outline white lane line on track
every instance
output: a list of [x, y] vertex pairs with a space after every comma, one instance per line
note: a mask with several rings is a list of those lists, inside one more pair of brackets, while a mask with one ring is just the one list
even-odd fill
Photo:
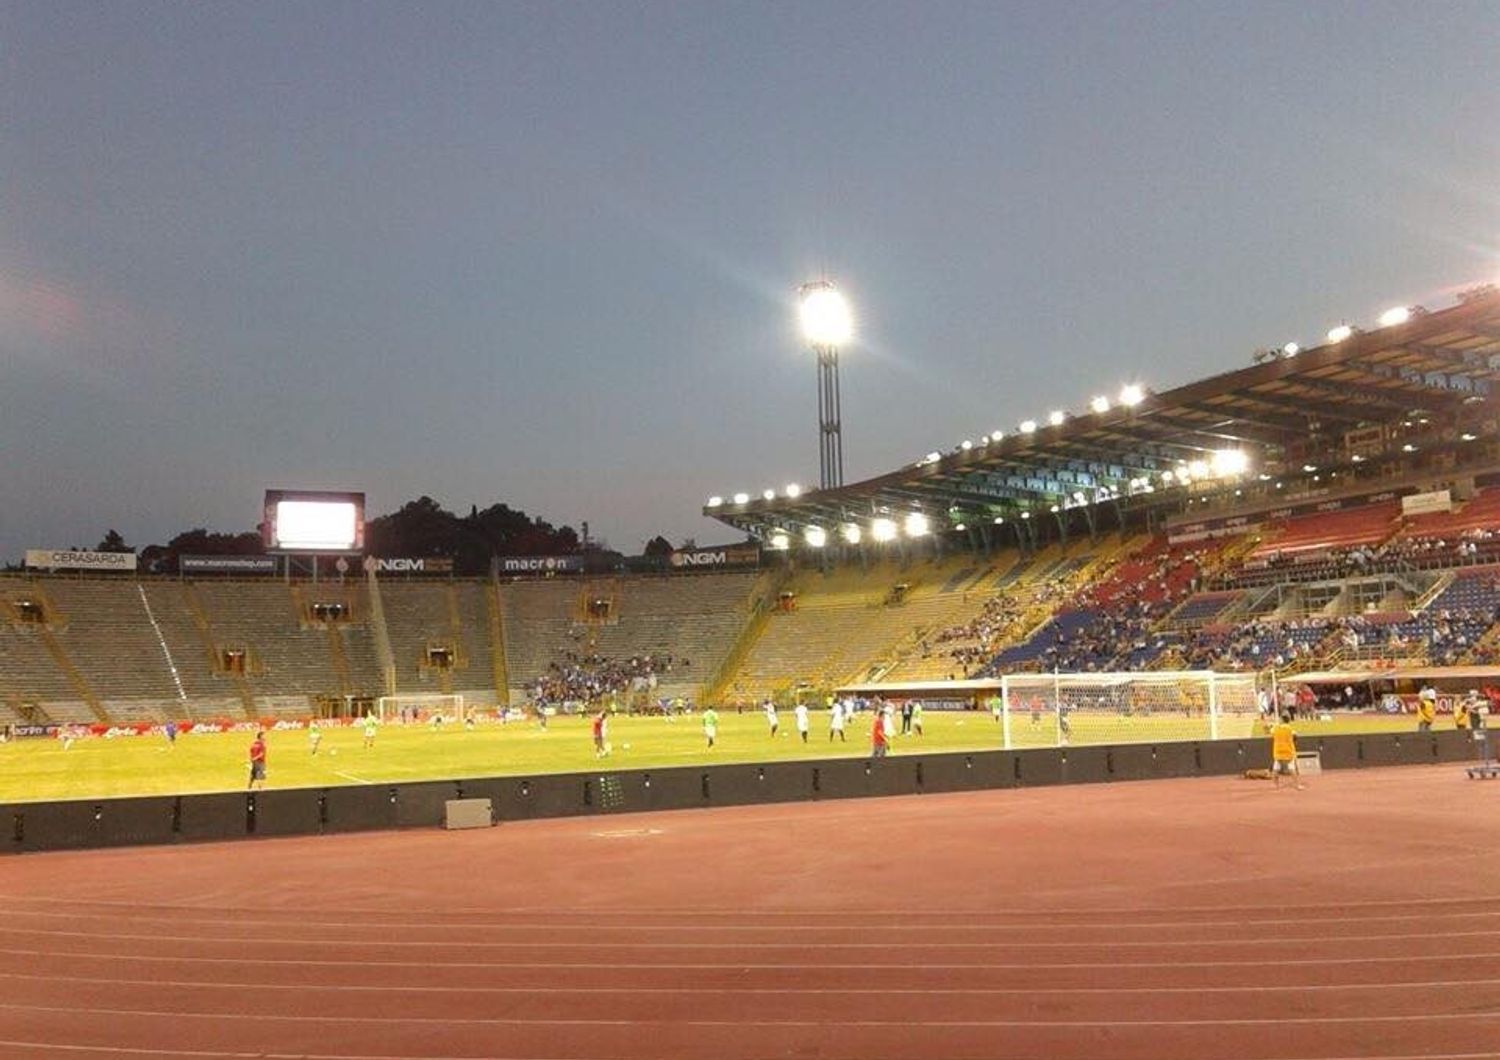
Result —
[[[1352, 901], [1319, 905], [1179, 905], [1164, 906], [1043, 908], [1014, 910], [1004, 915], [1008, 920], [1028, 916], [1093, 916], [1116, 913], [1144, 916], [1201, 913], [1209, 916], [1203, 923], [1218, 923], [1226, 919], [1243, 920], [1238, 914], [1246, 910], [1272, 912], [1282, 916], [1305, 912], [1321, 918], [1348, 909], [1371, 908], [1453, 907], [1462, 909], [1473, 905], [1473, 899], [1432, 897], [1415, 902], [1410, 899]], [[211, 910], [200, 904], [143, 903], [138, 901], [90, 898], [73, 898], [0, 892], [0, 899], [9, 907], [24, 908], [29, 901], [52, 904], [214, 912], [225, 915], [241, 912], [317, 912], [306, 907], [213, 906]], [[452, 908], [453, 915], [502, 916], [556, 915], [557, 906], [459, 907]], [[860, 910], [874, 916], [912, 917], [997, 916], [992, 907], [948, 909], [941, 913], [913, 913], [908, 909]], [[723, 918], [722, 908], [630, 906], [631, 915], [696, 916]], [[758, 916], [808, 917], [813, 914], [805, 907], [790, 909], [771, 907], [746, 910]], [[304, 837], [326, 842], [330, 839], [351, 839], [390, 838], [401, 833], [347, 833], [334, 837]], [[620, 915], [617, 909], [576, 909], [569, 915], [610, 917]], [[175, 847], [168, 850], [175, 859], [187, 856], [194, 848]], [[145, 848], [130, 853], [162, 853], [164, 848]], [[53, 852], [49, 857], [62, 857], [80, 852]], [[120, 853], [116, 850], [81, 852], [87, 854]], [[1481, 852], [1489, 856], [1500, 856], [1500, 850]], [[1196, 881], [1174, 886], [1197, 886]], [[216, 852], [204, 846], [203, 853]]]
[[916, 988], [750, 988], [735, 986], [713, 987], [587, 987], [390, 985], [317, 983], [299, 984], [253, 982], [205, 982], [201, 980], [176, 980], [103, 977], [0, 972], [0, 980], [11, 980], [204, 989], [313, 992], [381, 992], [445, 994], [456, 993], [545, 995], [599, 994], [780, 995], [926, 995], [1027, 996], [1055, 994], [1122, 995], [1151, 994], [1304, 993], [1311, 991], [1378, 990], [1500, 986], [1500, 979], [1444, 980], [1287, 986], [1258, 984], [1243, 986], [1130, 987]]
[[[460, 947], [499, 949], [550, 949], [587, 947], [592, 950], [618, 949], [637, 950], [805, 949], [810, 943], [804, 939], [792, 939], [782, 942], [602, 942], [590, 940], [568, 941], [438, 941], [430, 939], [404, 940], [364, 940], [299, 937], [293, 938], [225, 934], [217, 936], [71, 931], [0, 925], [0, 934], [68, 938], [163, 942], [224, 943], [334, 947]], [[1201, 949], [1208, 945], [1256, 946], [1286, 948], [1287, 938], [1256, 936], [1219, 936], [1187, 940], [1076, 940], [968, 942], [904, 942], [904, 946], [964, 950], [1005, 948], [1024, 949], [1126, 948], [1156, 950], [1186, 947]], [[1438, 935], [1420, 932], [1331, 937], [1318, 942], [1345, 943], [1422, 940], [1429, 941], [1500, 937], [1500, 930], [1449, 932]], [[819, 942], [819, 949], [891, 950], [891, 942]]]
[[[986, 962], [958, 963], [911, 963], [872, 965], [867, 962], [845, 963], [661, 963], [539, 962], [448, 961], [344, 960], [255, 957], [255, 964], [322, 967], [390, 967], [480, 969], [706, 970], [736, 971], [747, 970], [819, 971], [830, 970], [1030, 970], [1184, 968], [1196, 969], [1385, 964], [1443, 961], [1470, 962], [1500, 958], [1500, 952], [1406, 956], [1377, 956], [1334, 958], [1306, 958], [1292, 957], [1263, 960], [1188, 961], [1001, 963]], [[168, 956], [137, 954], [107, 954], [0, 948], [0, 953], [68, 959], [71, 963], [82, 959], [246, 965], [245, 956]]]
[[257, 1012], [235, 1013], [206, 1013], [158, 1010], [39, 1005], [0, 1001], [0, 1011], [60, 1013], [74, 1017], [97, 1016], [167, 1020], [200, 1019], [234, 1021], [359, 1024], [369, 1026], [414, 1024], [419, 1025], [443, 1025], [577, 1027], [809, 1028], [830, 1029], [876, 1028], [888, 1029], [921, 1028], [1122, 1028], [1323, 1025], [1500, 1021], [1500, 1009], [1458, 1013], [1424, 1013], [1408, 1015], [1239, 1017], [1230, 1019], [1029, 1021], [1025, 1020], [781, 1020], [771, 1019], [725, 1020], [555, 1019], [516, 1017], [451, 1017], [311, 1014], [299, 1015]]
[[[764, 933], [790, 930], [867, 932], [866, 928], [834, 926], [815, 922], [797, 925], [665, 924], [634, 924], [621, 923], [577, 924], [497, 923], [488, 920], [470, 921], [415, 920], [394, 921], [377, 918], [335, 919], [318, 916], [315, 920], [319, 927], [346, 926], [364, 929], [425, 929], [544, 930], [548, 932], [589, 932], [598, 930], [652, 932], [673, 931], [699, 933], [705, 930], [736, 933]], [[1124, 921], [1060, 924], [1041, 922], [927, 924], [919, 922], [884, 925], [881, 933], [946, 931], [965, 932], [1060, 930], [1145, 930], [1217, 927], [1219, 922], [1206, 920], [1176, 921]], [[121, 912], [93, 913], [26, 911], [25, 916], [68, 920], [94, 920], [175, 923], [204, 923], [222, 926], [285, 924], [294, 917], [297, 924], [307, 923], [309, 910], [288, 910], [284, 916], [232, 917], [171, 914], [122, 916]], [[1500, 917], [1500, 910], [1453, 913], [1421, 913], [1360, 917], [1273, 918], [1249, 920], [1236, 917], [1236, 923], [1268, 927], [1287, 927], [1303, 925], [1396, 922], [1470, 921]]]
[[[425, 1053], [419, 1058], [405, 1054], [359, 1054], [217, 1051], [67, 1044], [0, 1039], [0, 1047], [12, 1047], [75, 1053], [90, 1052], [134, 1056], [193, 1057], [234, 1060], [355, 1060], [558, 1060], [546, 1058], [467, 1054], [454, 1056]], [[1387, 1054], [1351, 1056], [1256, 1057], [1236, 1056], [1232, 1060], [1495, 1060], [1500, 1054], [1495, 1052], [1464, 1053]], [[621, 1060], [617, 1057], [570, 1057], [566, 1060]]]

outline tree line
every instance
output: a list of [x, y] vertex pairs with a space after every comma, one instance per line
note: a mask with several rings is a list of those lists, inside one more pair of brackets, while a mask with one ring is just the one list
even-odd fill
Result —
[[[450, 511], [426, 495], [402, 505], [396, 511], [367, 520], [365, 550], [368, 554], [385, 557], [452, 557], [457, 575], [481, 575], [489, 572], [492, 556], [520, 556], [588, 554], [593, 567], [617, 566], [626, 559], [602, 541], [584, 542], [573, 526], [559, 526], [499, 502], [482, 509], [474, 505], [465, 516]], [[137, 552], [139, 569], [156, 573], [177, 573], [181, 556], [233, 556], [265, 554], [260, 531], [229, 533], [197, 528], [176, 534], [165, 544], [150, 544], [137, 550], [115, 529], [109, 529], [94, 550], [105, 552]], [[646, 544], [644, 556], [661, 561], [674, 550], [672, 543], [659, 534]], [[690, 539], [683, 547], [696, 547]]]

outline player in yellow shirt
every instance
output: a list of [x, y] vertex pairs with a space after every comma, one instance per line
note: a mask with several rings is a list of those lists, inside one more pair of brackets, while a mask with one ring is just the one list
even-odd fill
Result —
[[[1279, 788], [1282, 775], [1296, 777], [1296, 761], [1297, 757], [1295, 737], [1289, 714], [1283, 713], [1279, 724], [1273, 727], [1271, 734], [1273, 764], [1272, 773], [1274, 785]], [[1296, 788], [1301, 789], [1305, 786], [1296, 778]]]

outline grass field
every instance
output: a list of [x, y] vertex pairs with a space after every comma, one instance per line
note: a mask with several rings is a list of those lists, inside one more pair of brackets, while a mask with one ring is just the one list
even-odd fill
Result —
[[[484, 724], [469, 732], [452, 725], [438, 733], [421, 726], [382, 727], [374, 748], [366, 750], [357, 728], [326, 727], [319, 754], [312, 756], [304, 731], [268, 732], [268, 787], [302, 787], [486, 776], [588, 771], [597, 768], [587, 718], [558, 717], [543, 731], [535, 723]], [[68, 749], [55, 739], [20, 740], [0, 745], [0, 801], [29, 801], [127, 795], [178, 794], [241, 789], [247, 780], [248, 733], [181, 735], [173, 747], [161, 736], [81, 739]], [[827, 714], [814, 713], [808, 744], [798, 740], [789, 714], [782, 715], [781, 736], [772, 740], [761, 714], [721, 713], [717, 748], [707, 751], [699, 718], [617, 717], [610, 721], [611, 755], [602, 763], [612, 768], [657, 767], [835, 757], [863, 757], [869, 753], [870, 715], [861, 715], [849, 726], [847, 743], [828, 742]], [[892, 754], [999, 749], [1001, 729], [987, 714], [928, 711], [923, 736], [896, 737]], [[1152, 718], [1074, 715], [1072, 744], [1206, 739], [1205, 722], [1176, 715]], [[1413, 718], [1357, 716], [1297, 724], [1299, 735], [1415, 730]], [[1052, 746], [1056, 735], [1050, 715], [1034, 726], [1025, 715], [1012, 718], [1013, 746]]]

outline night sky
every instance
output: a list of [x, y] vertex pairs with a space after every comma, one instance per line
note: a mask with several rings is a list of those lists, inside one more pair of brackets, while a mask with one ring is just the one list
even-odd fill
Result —
[[1255, 347], [1316, 340], [1341, 319], [1366, 325], [1393, 303], [1446, 306], [1460, 287], [1500, 279], [1500, 3], [1132, 4], [98, 3], [0, 3], [0, 560], [32, 547], [92, 546], [110, 526], [140, 546], [188, 528], [252, 529], [265, 487], [363, 488], [377, 514], [424, 493], [457, 510], [501, 500], [636, 552], [656, 532], [706, 543], [736, 536], [698, 514], [707, 496], [817, 481], [814, 368], [796, 333], [791, 302], [798, 283], [826, 273], [855, 301], [859, 336], [843, 356], [846, 477], [856, 480], [1138, 380], [1158, 389], [1247, 364]]

